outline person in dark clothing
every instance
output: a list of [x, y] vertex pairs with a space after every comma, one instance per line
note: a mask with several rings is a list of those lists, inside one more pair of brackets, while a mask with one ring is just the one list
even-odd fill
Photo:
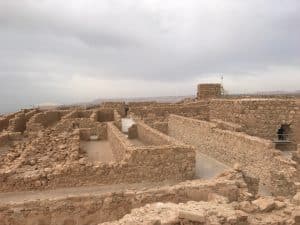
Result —
[[281, 126], [279, 130], [278, 128], [277, 134], [278, 136], [278, 140], [284, 140], [285, 139], [284, 134], [284, 130]]

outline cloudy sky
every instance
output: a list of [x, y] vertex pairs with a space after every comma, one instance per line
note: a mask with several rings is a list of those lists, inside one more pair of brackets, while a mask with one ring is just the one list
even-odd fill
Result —
[[65, 103], [88, 101], [99, 98], [180, 95], [188, 95], [196, 93], [196, 84], [200, 82], [220, 82], [220, 76], [224, 75], [224, 84], [229, 93], [243, 93], [256, 91], [287, 90], [300, 90], [300, 0], [225, 0], [162, 0], [74, 0], [70, 1], [52, 0], [0, 0], [0, 111], [10, 111], [18, 108], [46, 102]]

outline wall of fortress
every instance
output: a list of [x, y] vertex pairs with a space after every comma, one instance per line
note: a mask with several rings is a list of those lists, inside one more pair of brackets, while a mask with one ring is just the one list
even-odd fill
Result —
[[143, 119], [145, 118], [148, 119], [157, 120], [157, 118], [165, 118], [170, 114], [176, 114], [184, 116], [192, 117], [193, 116], [198, 116], [202, 118], [200, 119], [207, 120], [209, 117], [208, 102], [206, 101], [200, 101], [196, 102], [183, 104], [166, 104], [168, 103], [163, 104], [161, 103], [157, 105], [150, 104], [149, 106], [144, 106], [130, 107], [129, 113], [130, 112], [134, 114], [134, 115]]
[[168, 134], [173, 137], [184, 142], [184, 143], [192, 145], [199, 151], [220, 161], [230, 166], [234, 166], [235, 163], [239, 163], [244, 171], [253, 176], [260, 178], [263, 183], [274, 193], [281, 195], [289, 195], [295, 192], [295, 186], [292, 182], [296, 172], [295, 167], [295, 162], [286, 159], [282, 156], [280, 151], [276, 150], [272, 142], [256, 137], [250, 136], [246, 134], [217, 128], [217, 124], [205, 121], [197, 120], [170, 114], [168, 124]]
[[[271, 140], [277, 139], [277, 131], [282, 124], [291, 124], [291, 129], [294, 130], [295, 126], [296, 113], [299, 109], [296, 104], [294, 100], [290, 99], [214, 99], [209, 102], [209, 114], [210, 120], [217, 119], [238, 124], [242, 126], [243, 131], [250, 135], [256, 136]], [[293, 135], [292, 137], [294, 140], [295, 138]]]
[[206, 84], [198, 84], [197, 89], [197, 97], [198, 99], [202, 99], [217, 98], [221, 96], [222, 92], [222, 85], [219, 83], [208, 83]]

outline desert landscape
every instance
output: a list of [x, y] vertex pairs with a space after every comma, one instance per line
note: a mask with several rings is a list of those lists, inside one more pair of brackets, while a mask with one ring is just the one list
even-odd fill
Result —
[[173, 103], [152, 102], [106, 102], [88, 107], [84, 106], [65, 106], [52, 109], [29, 108], [14, 113], [1, 115], [0, 123], [0, 225], [103, 225], [113, 224], [132, 225], [136, 224], [159, 225], [215, 225], [219, 224], [245, 225], [280, 224], [293, 225], [300, 224], [300, 100], [291, 96], [255, 96], [250, 97], [223, 95], [221, 83], [198, 84], [196, 97]]

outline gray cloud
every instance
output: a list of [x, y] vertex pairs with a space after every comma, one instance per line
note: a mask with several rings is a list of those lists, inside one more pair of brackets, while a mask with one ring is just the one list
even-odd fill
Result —
[[[151, 94], [151, 87], [147, 83], [157, 85], [165, 89], [161, 91], [157, 90], [156, 94], [168, 94], [175, 90], [173, 86], [180, 83], [190, 85], [200, 80], [214, 81], [219, 73], [231, 80], [235, 77], [241, 83], [234, 85], [230, 84], [231, 91], [239, 91], [240, 84], [247, 81], [250, 76], [254, 86], [260, 86], [255, 83], [268, 77], [271, 71], [284, 86], [279, 87], [270, 81], [265, 89], [280, 88], [284, 90], [298, 88], [293, 84], [285, 84], [283, 76], [297, 76], [296, 81], [300, 82], [300, 2], [296, 0], [283, 1], [262, 1], [258, 0], [246, 1], [226, 1], [216, 0], [210, 1], [144, 0], [140, 1], [134, 0], [125, 1], [117, 0], [79, 0], [70, 2], [54, 0], [0, 1], [0, 95], [1, 109], [11, 104], [10, 108], [47, 101], [65, 102], [91, 99], [103, 96], [114, 96]], [[87, 94], [77, 89], [87, 88], [90, 84], [84, 84], [85, 79], [90, 79], [99, 84], [101, 90], [88, 90]], [[132, 85], [131, 89], [138, 85], [145, 85], [134, 93], [123, 86], [123, 81]], [[181, 86], [183, 94], [191, 94], [194, 87]], [[292, 73], [281, 75], [283, 67]], [[108, 84], [112, 87], [113, 93], [105, 88]]]

